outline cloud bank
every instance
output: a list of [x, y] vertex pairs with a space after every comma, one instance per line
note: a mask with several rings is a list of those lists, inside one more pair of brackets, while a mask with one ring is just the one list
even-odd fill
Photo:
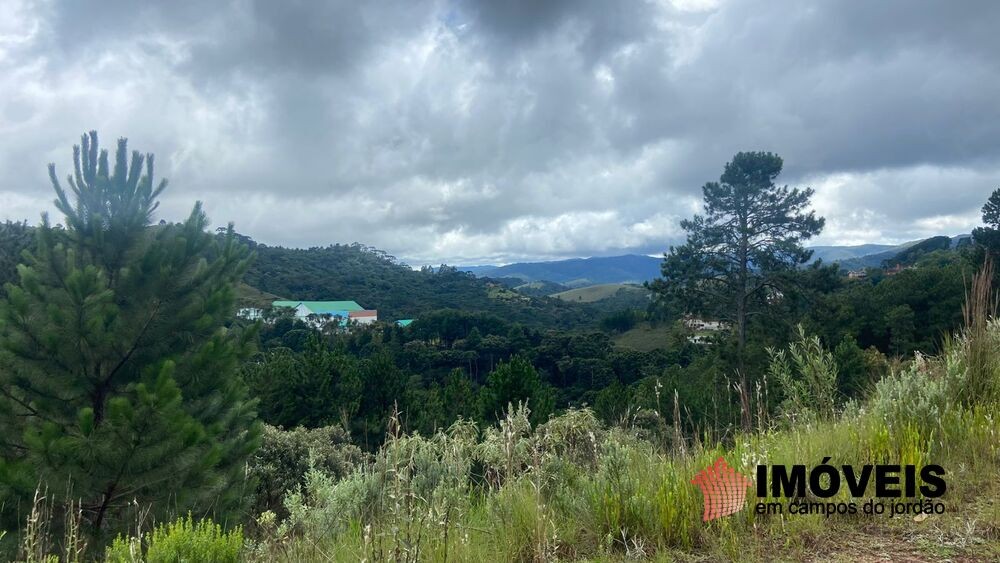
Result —
[[179, 220], [198, 198], [216, 224], [234, 221], [238, 230], [268, 244], [309, 246], [358, 241], [385, 249], [413, 264], [502, 262], [631, 252], [656, 253], [683, 239], [678, 222], [699, 209], [701, 184], [718, 178], [725, 162], [739, 150], [771, 150], [785, 157], [784, 183], [816, 188], [815, 208], [829, 221], [817, 244], [893, 242], [968, 231], [979, 222], [978, 209], [1000, 181], [1000, 8], [997, 2], [687, 0], [614, 3], [576, 0], [495, 2], [415, 0], [378, 2], [237, 0], [217, 3], [37, 2], [6, 0], [0, 33], [0, 218], [36, 220], [52, 203], [44, 165], [53, 161], [62, 175], [71, 170], [70, 149], [83, 131], [97, 128], [106, 147], [126, 135], [134, 149], [156, 153], [159, 173], [171, 180], [160, 216]]

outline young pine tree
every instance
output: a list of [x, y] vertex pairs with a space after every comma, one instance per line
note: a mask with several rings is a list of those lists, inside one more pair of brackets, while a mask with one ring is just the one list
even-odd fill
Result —
[[552, 387], [545, 383], [532, 364], [525, 357], [515, 356], [507, 362], [502, 362], [488, 376], [486, 385], [481, 388], [479, 397], [482, 419], [490, 424], [503, 418], [511, 406], [516, 406], [520, 402], [526, 402], [531, 412], [531, 422], [536, 425], [545, 422], [553, 412], [555, 399]]
[[56, 504], [79, 498], [85, 525], [96, 540], [134, 523], [129, 506], [152, 511], [153, 516], [214, 512], [219, 519], [239, 503], [245, 461], [260, 439], [253, 405], [237, 373], [238, 362], [248, 352], [251, 335], [228, 330], [223, 323], [233, 314], [234, 286], [248, 266], [249, 253], [230, 233], [223, 239], [206, 233], [207, 219], [197, 203], [185, 223], [150, 225], [166, 182], [153, 183], [153, 155], [128, 154], [125, 139], [119, 140], [113, 163], [98, 147], [97, 134], [91, 131], [74, 150], [74, 172], [68, 179], [69, 191], [58, 182], [53, 164], [49, 168], [58, 208], [64, 215], [65, 229], [52, 228], [45, 216], [37, 234], [36, 248], [18, 268], [20, 283], [6, 285], [7, 299], [0, 302], [0, 491], [9, 526], [16, 525], [16, 509], [40, 484]]

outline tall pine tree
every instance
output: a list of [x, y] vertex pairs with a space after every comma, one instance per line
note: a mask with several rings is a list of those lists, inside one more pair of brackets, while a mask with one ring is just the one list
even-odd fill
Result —
[[248, 266], [251, 253], [232, 236], [219, 237], [206, 232], [207, 219], [197, 203], [185, 223], [150, 225], [166, 182], [153, 183], [153, 155], [128, 154], [125, 139], [119, 140], [113, 163], [106, 150], [99, 150], [96, 132], [90, 132], [74, 150], [74, 169], [64, 190], [51, 164], [49, 172], [66, 228], [52, 228], [46, 216], [38, 230], [36, 248], [18, 268], [20, 283], [6, 285], [7, 299], [0, 302], [0, 486], [7, 527], [16, 526], [24, 513], [25, 502], [40, 484], [57, 504], [75, 498], [81, 502], [84, 522], [96, 540], [133, 523], [130, 505], [163, 516], [190, 511], [222, 517], [240, 503], [245, 460], [258, 444], [259, 430], [253, 406], [237, 373], [238, 362], [248, 353], [252, 335], [225, 328], [234, 308], [234, 286]]
[[743, 363], [749, 317], [759, 312], [767, 305], [768, 297], [780, 292], [781, 275], [807, 262], [811, 255], [802, 243], [820, 232], [825, 220], [808, 210], [813, 190], [775, 185], [784, 162], [778, 155], [766, 152], [739, 152], [725, 167], [719, 182], [710, 182], [703, 185], [704, 213], [680, 224], [687, 234], [686, 244], [669, 249], [662, 266], [662, 277], [648, 286], [666, 302], [681, 307], [686, 312], [729, 321], [735, 325], [740, 367]]
[[1000, 252], [1000, 187], [992, 192], [989, 198], [982, 208], [982, 218], [985, 226], [973, 229], [972, 235], [975, 242], [985, 248], [987, 252], [994, 255]]

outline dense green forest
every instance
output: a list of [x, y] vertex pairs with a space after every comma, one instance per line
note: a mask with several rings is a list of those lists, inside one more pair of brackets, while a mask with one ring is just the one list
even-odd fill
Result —
[[[969, 318], [967, 285], [994, 249], [991, 236], [1000, 226], [989, 214], [974, 243], [956, 249], [935, 238], [914, 247], [900, 262], [906, 269], [871, 269], [865, 280], [848, 279], [837, 264], [811, 263], [802, 243], [822, 229], [823, 220], [807, 209], [812, 192], [775, 185], [783, 161], [772, 153], [738, 153], [718, 181], [705, 184], [706, 213], [683, 223], [688, 241], [665, 255], [662, 277], [641, 291], [619, 292], [598, 303], [576, 303], [519, 291], [512, 280], [481, 279], [447, 266], [414, 270], [383, 252], [357, 244], [298, 249], [265, 246], [228, 228], [212, 234], [199, 204], [182, 224], [152, 221], [165, 182], [154, 182], [152, 155], [129, 154], [123, 139], [111, 159], [92, 134], [83, 136], [66, 189], [49, 168], [63, 225], [0, 225], [0, 275], [5, 283], [0, 308], [0, 426], [4, 431], [0, 486], [6, 554], [47, 550], [31, 542], [50, 533], [23, 524], [48, 519], [52, 534], [101, 549], [147, 517], [159, 523], [190, 513], [266, 535], [281, 521], [306, 521], [307, 490], [350, 477], [366, 478], [404, 440], [458, 440], [466, 431], [482, 437], [528, 435], [531, 428], [573, 433], [579, 422], [593, 436], [625, 431], [617, 440], [668, 449], [646, 460], [695, 448], [733, 446], [732, 436], [770, 425], [796, 408], [830, 424], [877, 393], [913, 358], [963, 348], [952, 339]], [[313, 327], [278, 311], [254, 322], [235, 317], [237, 304], [258, 305], [268, 294], [293, 299], [351, 299], [380, 311], [381, 323], [347, 328]], [[508, 450], [508, 467], [478, 450], [453, 491], [466, 490], [465, 473], [476, 486], [494, 492], [530, 464]], [[615, 339], [640, 323], [661, 329], [662, 342], [642, 352]], [[189, 521], [162, 533], [233, 538]], [[808, 371], [819, 364], [830, 378], [821, 392], [809, 389]], [[699, 331], [688, 322], [693, 316], [722, 321], [721, 330]], [[626, 546], [632, 530], [605, 522]], [[108, 553], [129, 549], [119, 537]], [[612, 453], [595, 451], [586, 466]], [[392, 322], [401, 318], [416, 319], [406, 328]]]
[[256, 253], [256, 259], [243, 279], [247, 284], [260, 290], [291, 299], [313, 300], [350, 299], [380, 311], [380, 317], [389, 320], [414, 318], [430, 311], [450, 308], [493, 313], [525, 324], [562, 328], [583, 326], [593, 322], [594, 310], [543, 296], [531, 296], [511, 291], [508, 282], [477, 278], [473, 275], [445, 265], [435, 268], [426, 267], [416, 271], [382, 251], [359, 244], [335, 245], [305, 249], [288, 249], [257, 244], [247, 238], [243, 238]]
[[[261, 416], [267, 422], [288, 427], [304, 424], [314, 426], [349, 421], [358, 441], [377, 445], [389, 412], [396, 406], [403, 412], [404, 428], [430, 432], [462, 417], [490, 421], [489, 406], [476, 403], [480, 393], [495, 393], [488, 375], [516, 356], [527, 360], [537, 374], [537, 382], [505, 395], [502, 404], [528, 399], [543, 387], [551, 388], [555, 409], [591, 406], [606, 423], [620, 419], [628, 408], [657, 408], [653, 386], [660, 383], [671, 395], [676, 388], [694, 426], [739, 421], [737, 398], [729, 390], [735, 352], [722, 332], [711, 346], [691, 343], [692, 332], [676, 319], [636, 310], [631, 319], [649, 318], [668, 329], [661, 350], [641, 352], [613, 345], [614, 323], [601, 323], [609, 329], [561, 330], [528, 326], [493, 314], [462, 309], [426, 312], [406, 329], [390, 324], [343, 333], [320, 333], [287, 316], [261, 329], [260, 351], [246, 369], [251, 387], [262, 400]], [[850, 282], [833, 267], [813, 267], [795, 274], [797, 288], [774, 314], [752, 321], [750, 370], [759, 373], [766, 365], [765, 347], [785, 343], [799, 323], [834, 350], [841, 368], [840, 397], [851, 398], [872, 383], [870, 373], [884, 373], [893, 357], [909, 355], [915, 350], [934, 351], [961, 320], [964, 280], [974, 268], [960, 253], [929, 256], [916, 268], [891, 276]], [[332, 394], [329, 398], [314, 395], [321, 388]]]

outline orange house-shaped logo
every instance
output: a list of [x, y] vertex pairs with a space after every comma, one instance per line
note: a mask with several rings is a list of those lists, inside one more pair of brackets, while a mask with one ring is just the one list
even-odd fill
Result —
[[751, 480], [732, 469], [721, 456], [714, 464], [701, 471], [692, 479], [691, 483], [696, 485], [701, 489], [704, 499], [703, 521], [706, 522], [741, 511], [745, 507], [747, 490], [752, 484]]

